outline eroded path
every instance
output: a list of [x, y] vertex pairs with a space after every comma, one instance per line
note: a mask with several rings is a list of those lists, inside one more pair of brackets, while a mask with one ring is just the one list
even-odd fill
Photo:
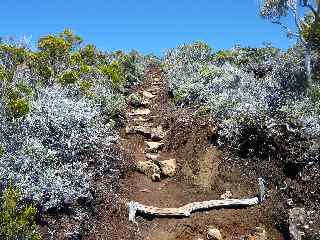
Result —
[[[176, 239], [191, 240], [207, 239], [208, 229], [213, 228], [220, 230], [222, 239], [248, 239], [253, 240], [282, 239], [281, 235], [273, 226], [270, 219], [266, 218], [264, 212], [265, 204], [246, 208], [233, 209], [229, 208], [213, 209], [209, 211], [193, 213], [190, 218], [154, 218], [150, 216], [136, 216], [139, 228], [135, 224], [128, 222], [128, 213], [125, 204], [130, 201], [136, 201], [146, 205], [161, 207], [179, 207], [190, 202], [218, 199], [225, 197], [240, 198], [253, 197], [257, 191], [256, 179], [242, 175], [240, 170], [235, 166], [228, 166], [223, 159], [223, 154], [215, 145], [216, 127], [200, 114], [196, 114], [190, 109], [177, 109], [168, 97], [167, 84], [161, 71], [155, 69], [148, 72], [148, 80], [141, 85], [133, 89], [133, 93], [138, 94], [143, 98], [139, 107], [130, 106], [127, 110], [126, 125], [121, 132], [121, 147], [134, 166], [139, 162], [157, 162], [165, 160], [173, 160], [176, 164], [175, 174], [165, 176], [162, 172], [159, 176], [147, 171], [144, 174], [135, 170], [124, 178], [120, 185], [123, 192], [119, 195], [118, 206], [114, 204], [106, 209], [101, 209], [101, 223], [97, 226], [91, 239], [127, 239], [172, 240]], [[110, 207], [115, 214], [104, 214], [103, 211], [110, 211]], [[109, 200], [104, 198], [101, 202]]]
[[[233, 198], [242, 198], [256, 195], [256, 179], [242, 176], [238, 168], [223, 165], [222, 154], [214, 144], [216, 128], [200, 115], [194, 114], [192, 110], [177, 110], [168, 98], [167, 89], [167, 84], [161, 71], [153, 70], [148, 73], [149, 79], [135, 90], [135, 94], [140, 94], [143, 98], [142, 104], [139, 108], [132, 107], [128, 108], [127, 124], [122, 133], [122, 147], [132, 157], [135, 164], [140, 161], [160, 161], [174, 159], [177, 164], [176, 174], [170, 177], [162, 176], [160, 181], [150, 173], [143, 174], [139, 172], [132, 173], [123, 183], [128, 192], [127, 199], [131, 201], [136, 201], [148, 205], [160, 207], [178, 207], [190, 202], [220, 199], [231, 193]], [[263, 214], [263, 205], [240, 209], [215, 209], [205, 212], [194, 213], [190, 218], [152, 218], [152, 216], [138, 216], [139, 231], [136, 232], [135, 239], [148, 239], [153, 240], [162, 239], [207, 239], [207, 233], [208, 227], [212, 226], [220, 231], [223, 239], [239, 239], [245, 237], [244, 239], [281, 239], [280, 235], [265, 218]], [[268, 235], [258, 234], [262, 228]]]

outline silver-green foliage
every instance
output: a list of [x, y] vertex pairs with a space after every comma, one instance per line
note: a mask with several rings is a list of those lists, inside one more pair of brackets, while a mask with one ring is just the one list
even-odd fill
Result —
[[[221, 126], [219, 143], [227, 143], [238, 149], [243, 139], [243, 130], [248, 124], [267, 129], [271, 126], [285, 125], [292, 126], [305, 136], [313, 139], [318, 137], [320, 132], [320, 126], [319, 109], [312, 99], [298, 90], [304, 87], [300, 83], [303, 72], [303, 55], [297, 46], [286, 53], [278, 53], [267, 58], [263, 57], [257, 68], [265, 68], [263, 77], [256, 76], [253, 68], [248, 68], [233, 61], [217, 62], [216, 58], [195, 45], [190, 44], [177, 47], [169, 52], [164, 61], [169, 82], [169, 89], [177, 103], [181, 106], [190, 104], [209, 108], [210, 116], [219, 122]], [[272, 135], [272, 130], [265, 131]]]
[[[3, 180], [12, 179], [21, 190], [24, 196], [29, 197], [38, 202], [46, 209], [60, 206], [65, 201], [74, 201], [80, 198], [91, 199], [92, 182], [95, 177], [107, 174], [117, 169], [121, 161], [120, 156], [112, 149], [116, 138], [110, 126], [103, 124], [99, 106], [83, 98], [70, 98], [62, 87], [55, 86], [43, 89], [37, 99], [32, 104], [32, 112], [22, 121], [18, 123], [7, 123], [0, 126], [1, 137], [0, 141], [6, 148], [6, 152], [0, 161], [0, 172]], [[90, 168], [91, 164], [95, 168]]]

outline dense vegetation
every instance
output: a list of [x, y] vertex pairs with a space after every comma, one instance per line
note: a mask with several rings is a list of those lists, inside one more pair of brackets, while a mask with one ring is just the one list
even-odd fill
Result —
[[[319, 146], [320, 134], [320, 84], [319, 80], [320, 72], [320, 58], [319, 51], [312, 51], [313, 86], [305, 86], [304, 50], [299, 44], [285, 52], [267, 45], [262, 48], [236, 47], [230, 50], [214, 52], [209, 46], [201, 42], [183, 45], [169, 51], [164, 59], [164, 66], [169, 83], [169, 91], [175, 104], [180, 107], [189, 107], [201, 114], [207, 114], [219, 127], [219, 132], [215, 143], [227, 149], [236, 157], [241, 158], [245, 169], [254, 169], [258, 175], [262, 175], [269, 184], [279, 187], [289, 179], [293, 185], [284, 190], [283, 202], [290, 198], [297, 204], [316, 211], [320, 208], [319, 202], [320, 198], [319, 194], [320, 150]], [[287, 213], [278, 213], [282, 215]]]
[[[134, 51], [128, 54], [121, 52], [107, 53], [100, 51], [93, 45], [84, 45], [81, 38], [68, 29], [58, 35], [51, 35], [40, 38], [38, 42], [37, 51], [32, 51], [24, 42], [12, 41], [2, 41], [0, 46], [0, 187], [3, 191], [7, 187], [5, 195], [11, 193], [10, 182], [20, 189], [22, 199], [31, 201], [43, 211], [62, 209], [67, 203], [80, 202], [92, 202], [94, 197], [93, 192], [94, 181], [101, 177], [119, 177], [123, 169], [123, 158], [117, 146], [118, 134], [114, 128], [122, 122], [122, 111], [126, 103], [127, 88], [143, 80], [143, 74], [147, 66], [152, 63], [153, 56], [142, 56]], [[7, 232], [0, 231], [0, 236], [5, 237], [9, 234], [15, 236], [12, 229], [3, 228], [12, 221], [6, 217], [8, 205], [4, 204], [4, 216], [1, 212], [1, 227]], [[31, 215], [34, 208], [26, 209]]]
[[[229, 51], [221, 51], [213, 53], [209, 47], [203, 43], [180, 46], [167, 54], [164, 61], [170, 86], [170, 90], [176, 103], [180, 105], [193, 105], [201, 110], [205, 109], [213, 119], [218, 120], [221, 126], [219, 142], [230, 146], [241, 151], [247, 148], [248, 154], [256, 154], [266, 157], [270, 155], [279, 153], [276, 149], [272, 150], [271, 146], [251, 143], [246, 141], [245, 146], [243, 141], [247, 138], [244, 134], [250, 134], [247, 130], [265, 131], [265, 140], [275, 137], [279, 128], [283, 128], [289, 133], [299, 133], [302, 139], [318, 139], [320, 131], [319, 104], [319, 84], [316, 80], [310, 92], [306, 91], [303, 82], [304, 76], [303, 55], [299, 46], [294, 47], [287, 52], [283, 52], [270, 46], [258, 49], [237, 47]], [[318, 74], [319, 68], [318, 64], [319, 56], [315, 51], [313, 56], [315, 73]], [[307, 147], [306, 152], [300, 152], [300, 158], [304, 158], [304, 161], [309, 161], [311, 153]], [[251, 145], [252, 149], [247, 147]]]

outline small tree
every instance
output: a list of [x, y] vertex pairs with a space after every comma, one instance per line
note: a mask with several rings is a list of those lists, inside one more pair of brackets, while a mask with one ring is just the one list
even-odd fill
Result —
[[[306, 84], [307, 87], [311, 87], [312, 83], [311, 68], [311, 51], [313, 47], [317, 44], [318, 39], [317, 32], [319, 31], [320, 23], [320, 0], [263, 0], [260, 9], [260, 13], [262, 17], [271, 21], [271, 22], [279, 25], [287, 31], [287, 37], [297, 37], [302, 44], [305, 48], [305, 56]], [[296, 32], [293, 31], [287, 26], [281, 22], [281, 18], [287, 17], [290, 12], [294, 19], [297, 30]]]

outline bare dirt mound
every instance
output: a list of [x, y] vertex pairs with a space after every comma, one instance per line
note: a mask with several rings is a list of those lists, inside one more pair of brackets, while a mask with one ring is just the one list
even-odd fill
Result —
[[[214, 144], [216, 131], [215, 126], [204, 117], [194, 114], [192, 110], [179, 110], [175, 108], [168, 98], [166, 82], [159, 70], [149, 71], [149, 80], [132, 91], [144, 97], [144, 104], [136, 108], [128, 107], [127, 123], [121, 134], [123, 151], [133, 162], [146, 161], [150, 158], [155, 158], [159, 161], [169, 159], [175, 159], [177, 163], [177, 170], [175, 176], [165, 178], [161, 176], [162, 181], [153, 181], [151, 177], [134, 171], [124, 178], [120, 187], [124, 191], [119, 197], [119, 205], [115, 207], [113, 214], [110, 214], [110, 209], [100, 209], [106, 211], [101, 217], [102, 223], [95, 228], [96, 239], [200, 239], [205, 239], [209, 225], [219, 229], [224, 239], [238, 239], [247, 237], [243, 239], [284, 239], [263, 211], [264, 205], [235, 209], [214, 209], [209, 211], [193, 213], [190, 218], [155, 218], [145, 215], [141, 215], [136, 218], [139, 228], [134, 224], [129, 222], [125, 202], [136, 201], [148, 205], [159, 207], [178, 207], [191, 202], [218, 199], [225, 193], [231, 193], [233, 198], [243, 198], [256, 196], [257, 188], [257, 179], [243, 175], [237, 166], [226, 165], [223, 159], [223, 154]], [[268, 234], [263, 238], [256, 238], [254, 232], [257, 227], [261, 227]], [[160, 129], [158, 133], [154, 133], [155, 129]]]

